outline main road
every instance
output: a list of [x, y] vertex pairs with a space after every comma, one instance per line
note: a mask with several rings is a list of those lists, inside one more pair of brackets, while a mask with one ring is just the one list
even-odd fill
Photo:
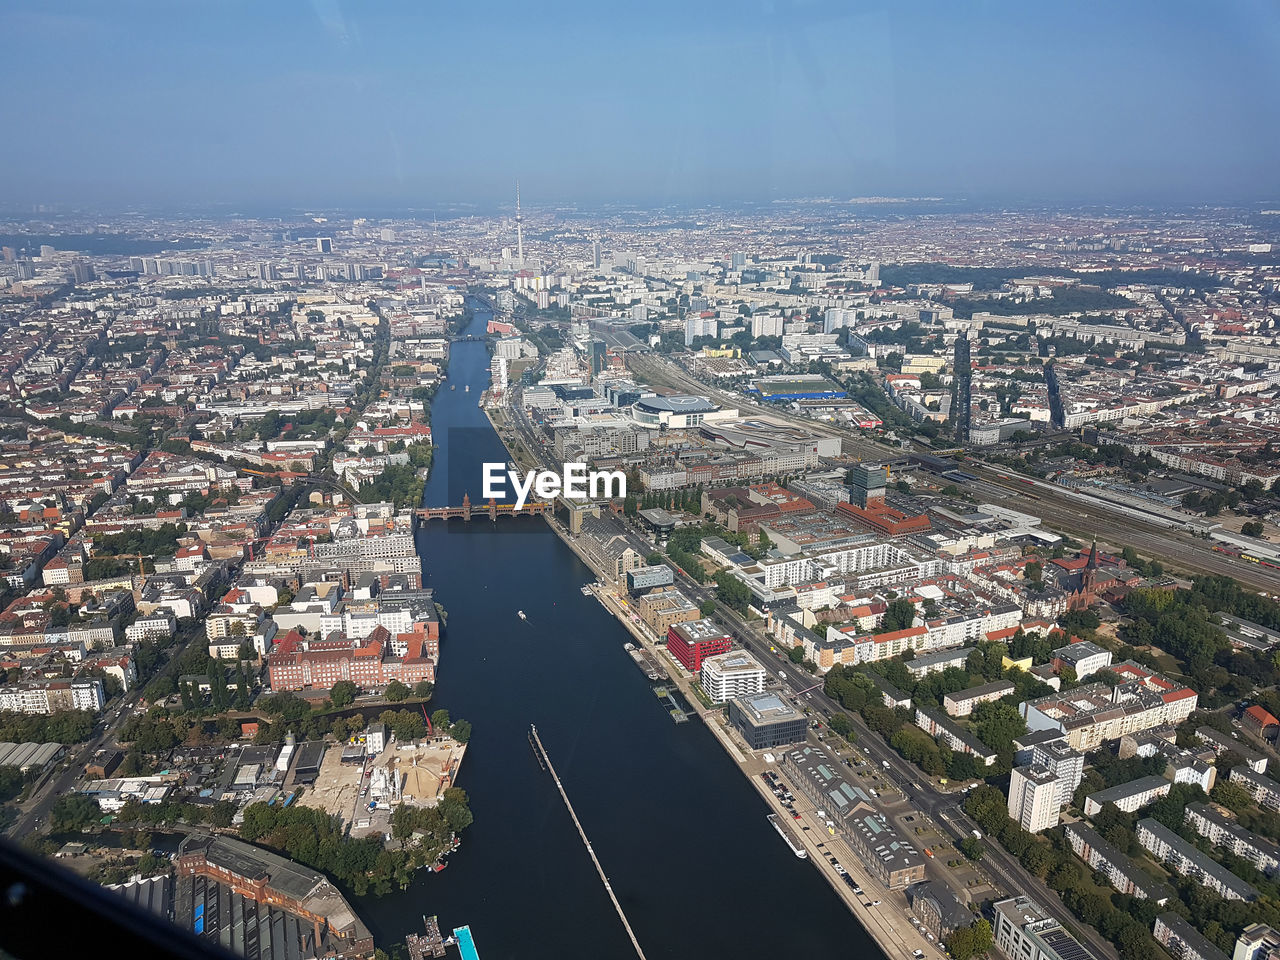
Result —
[[[960, 794], [935, 788], [919, 770], [899, 756], [880, 736], [869, 729], [857, 714], [850, 716], [865, 754], [883, 769], [886, 763], [893, 782], [907, 800], [948, 833], [954, 842], [973, 835], [977, 826], [959, 806]], [[713, 589], [692, 579], [683, 570], [676, 568], [682, 591], [699, 604], [709, 600], [716, 604], [718, 614], [738, 642], [763, 664], [783, 663], [792, 668], [790, 660], [776, 652], [758, 623], [748, 623], [736, 611], [717, 600]], [[1056, 893], [1037, 877], [1027, 872], [1013, 856], [983, 835], [984, 865], [1009, 894], [1028, 893], [1062, 919], [1073, 917]], [[825, 693], [820, 685], [815, 687], [813, 677], [793, 668], [784, 670], [781, 682], [785, 694], [799, 704], [809, 703], [825, 719], [844, 709]], [[554, 464], [519, 402], [512, 399], [505, 407], [529, 449], [550, 469]], [[1116, 960], [1116, 950], [1094, 930], [1072, 921], [1073, 932], [1100, 958]], [[654, 553], [656, 546], [624, 521], [606, 514], [604, 519], [642, 555]]]

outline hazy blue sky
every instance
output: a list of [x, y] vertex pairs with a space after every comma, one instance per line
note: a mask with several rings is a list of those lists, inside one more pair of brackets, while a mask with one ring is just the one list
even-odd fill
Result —
[[121, 0], [66, 3], [7, 0], [0, 12], [0, 60], [8, 80], [0, 105], [0, 202], [304, 205], [477, 203], [506, 202], [517, 176], [530, 202], [724, 202], [805, 196], [932, 195], [981, 199], [1251, 201], [1280, 196], [1280, 4], [1273, 2], [910, 2], [593, 0], [588, 3], [284, 0]]

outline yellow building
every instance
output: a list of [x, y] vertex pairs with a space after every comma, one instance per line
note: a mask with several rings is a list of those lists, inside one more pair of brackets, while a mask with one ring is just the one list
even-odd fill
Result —
[[945, 357], [929, 355], [908, 355], [904, 358], [901, 370], [902, 374], [919, 374], [927, 372], [940, 373], [946, 366], [947, 361]]

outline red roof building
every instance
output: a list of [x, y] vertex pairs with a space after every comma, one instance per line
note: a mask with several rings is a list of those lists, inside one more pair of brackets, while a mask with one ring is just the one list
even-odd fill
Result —
[[1280, 720], [1264, 708], [1258, 705], [1253, 705], [1244, 711], [1241, 718], [1243, 728], [1256, 735], [1265, 739], [1272, 739], [1280, 730]]
[[431, 655], [432, 649], [438, 650], [436, 643], [424, 632], [400, 635], [407, 643], [404, 656], [396, 656], [390, 633], [379, 625], [364, 639], [352, 639], [337, 633], [326, 638], [309, 638], [293, 630], [274, 646], [268, 658], [268, 669], [272, 690], [328, 689], [339, 680], [348, 680], [365, 690], [381, 689], [395, 679], [409, 686], [423, 680], [435, 682], [435, 661]]

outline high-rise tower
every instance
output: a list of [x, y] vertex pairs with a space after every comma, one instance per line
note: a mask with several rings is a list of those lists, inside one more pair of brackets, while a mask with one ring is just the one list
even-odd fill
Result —
[[515, 223], [516, 221], [517, 239], [517, 257], [519, 266], [522, 270], [524, 265], [522, 231], [522, 225], [523, 221], [521, 209], [519, 183], [517, 179], [516, 184], [516, 195], [517, 205]]

